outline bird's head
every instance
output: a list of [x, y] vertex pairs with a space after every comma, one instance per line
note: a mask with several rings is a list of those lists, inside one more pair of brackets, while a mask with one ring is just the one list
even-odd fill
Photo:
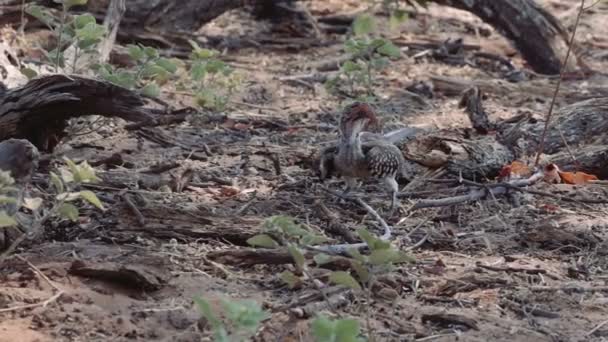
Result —
[[340, 130], [343, 136], [347, 137], [355, 135], [363, 131], [376, 132], [380, 132], [380, 127], [379, 122], [373, 110], [369, 104], [361, 102], [355, 102], [345, 107], [340, 119]]

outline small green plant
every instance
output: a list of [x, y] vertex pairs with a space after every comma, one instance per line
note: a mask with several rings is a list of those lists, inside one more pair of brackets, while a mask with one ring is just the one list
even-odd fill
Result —
[[359, 337], [360, 331], [359, 322], [354, 319], [344, 319], [332, 320], [323, 315], [318, 315], [311, 324], [311, 331], [316, 341], [321, 342], [357, 342], [366, 341], [361, 337]]
[[104, 64], [95, 66], [98, 76], [110, 82], [128, 89], [140, 91], [143, 95], [154, 98], [160, 95], [160, 85], [170, 80], [177, 71], [182, 62], [175, 58], [168, 58], [162, 57], [157, 49], [139, 44], [135, 45], [127, 45], [128, 51], [128, 55], [135, 64], [133, 68], [115, 68], [109, 64]]
[[217, 342], [237, 342], [245, 341], [252, 337], [258, 329], [261, 322], [269, 317], [268, 313], [262, 309], [258, 303], [252, 300], [240, 300], [240, 301], [224, 298], [220, 298], [221, 308], [221, 314], [226, 318], [222, 321], [211, 306], [210, 302], [201, 298], [196, 298], [194, 300], [202, 314], [210, 325], [213, 332], [213, 339]]
[[326, 82], [326, 87], [331, 91], [337, 91], [342, 83], [346, 84], [348, 89], [348, 95], [357, 97], [362, 95], [360, 90], [361, 84], [365, 91], [365, 96], [370, 97], [374, 97], [374, 77], [377, 72], [386, 68], [390, 63], [390, 58], [400, 58], [400, 49], [390, 41], [383, 38], [371, 38], [370, 36], [376, 29], [375, 19], [370, 14], [362, 14], [353, 23], [353, 30], [354, 36], [346, 41], [344, 45], [345, 52], [351, 57], [342, 64], [337, 75]]
[[[44, 51], [48, 62], [54, 66], [56, 72], [61, 68], [65, 68], [66, 60], [64, 54], [67, 47], [72, 46], [74, 50], [71, 60], [71, 73], [77, 73], [78, 60], [85, 55], [97, 53], [96, 47], [102, 40], [106, 33], [105, 27], [96, 23], [95, 19], [92, 15], [87, 13], [79, 15], [71, 16], [69, 12], [72, 7], [79, 5], [86, 5], [87, 0], [56, 0], [54, 1], [62, 4], [61, 11], [57, 16], [53, 10], [37, 5], [30, 5], [24, 10], [29, 14], [36, 18], [46, 25], [52, 31], [57, 43], [56, 48], [50, 51]], [[31, 78], [36, 76], [36, 71], [27, 68], [21, 71], [28, 77]]]
[[[297, 224], [292, 217], [280, 216], [273, 216], [265, 220], [263, 226], [263, 233], [255, 236], [247, 240], [248, 244], [255, 246], [266, 248], [275, 248], [281, 246], [285, 246], [293, 259], [298, 274], [307, 273], [306, 270], [305, 258], [301, 250], [302, 246], [316, 245], [329, 241], [326, 237], [313, 233], [304, 225]], [[283, 281], [292, 289], [301, 283], [301, 279], [295, 274], [289, 271], [284, 271], [280, 276]]]
[[91, 204], [101, 210], [104, 210], [103, 204], [93, 192], [89, 190], [79, 190], [80, 186], [87, 183], [94, 183], [99, 181], [93, 168], [85, 161], [77, 164], [68, 158], [64, 158], [66, 166], [59, 168], [59, 175], [53, 172], [50, 173], [50, 181], [56, 194], [55, 198], [56, 202], [53, 208], [63, 218], [71, 220], [75, 222], [78, 220], [79, 212], [78, 208], [74, 205], [70, 203], [79, 200], [83, 200]]
[[[366, 295], [369, 301], [373, 284], [379, 275], [394, 271], [395, 264], [414, 261], [414, 259], [406, 253], [396, 248], [391, 242], [378, 238], [362, 227], [356, 231], [367, 246], [368, 252], [364, 255], [356, 247], [348, 250], [351, 271], [330, 271], [328, 278], [330, 283], [347, 287], [358, 293]], [[251, 238], [247, 241], [250, 245], [266, 248], [286, 247], [294, 261], [296, 272], [286, 271], [281, 273], [280, 277], [291, 289], [312, 278], [302, 250], [305, 246], [314, 246], [329, 240], [324, 237], [310, 232], [306, 226], [297, 224], [293, 218], [285, 216], [274, 216], [267, 219], [263, 224], [264, 232]], [[325, 318], [318, 318], [313, 325], [313, 330], [317, 330], [319, 341], [356, 341], [359, 334], [358, 325], [348, 320], [342, 320], [334, 322], [329, 321]], [[318, 253], [312, 258], [317, 266], [332, 262], [336, 258], [344, 259], [341, 257], [337, 257], [323, 253]]]
[[223, 61], [218, 58], [219, 52], [215, 50], [201, 48], [195, 41], [189, 40], [193, 50], [190, 56], [189, 82], [185, 82], [183, 86], [194, 94], [196, 104], [202, 108], [214, 110], [224, 110], [230, 97], [233, 93], [240, 82], [239, 77], [234, 73], [232, 68]]
[[[0, 171], [0, 208], [5, 208], [0, 210], [0, 227], [16, 226], [18, 223], [13, 214], [22, 206], [32, 211], [34, 217], [34, 221], [41, 224], [49, 218], [56, 215], [62, 218], [74, 221], [78, 220], [79, 212], [78, 208], [70, 202], [79, 200], [83, 200], [93, 205], [99, 209], [104, 210], [103, 204], [93, 192], [89, 190], [77, 190], [81, 185], [98, 181], [93, 168], [85, 161], [78, 164], [67, 158], [63, 158], [67, 166], [59, 167], [59, 175], [54, 172], [50, 172], [49, 178], [54, 196], [53, 206], [43, 216], [41, 210], [42, 198], [24, 198], [20, 203], [15, 195], [19, 191], [14, 185], [14, 180], [7, 171]], [[10, 206], [10, 210], [6, 210], [6, 206]]]

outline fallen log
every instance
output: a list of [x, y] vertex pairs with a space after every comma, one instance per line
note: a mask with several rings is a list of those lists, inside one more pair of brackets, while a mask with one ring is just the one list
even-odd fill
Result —
[[[437, 4], [445, 5], [471, 12], [493, 27], [505, 37], [511, 40], [526, 61], [534, 71], [544, 74], [558, 74], [569, 46], [569, 36], [567, 30], [562, 26], [557, 18], [532, 0], [433, 0]], [[579, 57], [574, 56], [564, 68], [565, 72], [573, 72], [585, 67]]]
[[65, 135], [64, 131], [70, 118], [91, 115], [100, 115], [110, 117], [117, 117], [130, 121], [138, 122], [153, 120], [149, 112], [144, 106], [144, 101], [134, 92], [107, 82], [71, 75], [60, 75], [56, 74], [33, 79], [23, 86], [0, 93], [0, 141], [11, 138], [20, 138], [30, 140], [40, 151], [51, 152]]

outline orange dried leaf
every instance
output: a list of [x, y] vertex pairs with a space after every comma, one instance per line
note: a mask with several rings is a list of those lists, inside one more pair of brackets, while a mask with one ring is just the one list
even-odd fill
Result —
[[554, 164], [548, 164], [544, 169], [544, 175], [543, 180], [548, 183], [559, 183], [561, 182], [561, 178], [559, 174], [559, 168]]
[[521, 177], [526, 177], [530, 175], [531, 175], [531, 171], [529, 167], [525, 164], [523, 162], [517, 161], [513, 161], [510, 166], [511, 166], [511, 174], [513, 175], [517, 175]]
[[520, 161], [513, 161], [512, 163], [504, 166], [502, 168], [499, 172], [498, 179], [501, 180], [506, 180], [512, 177], [517, 178], [521, 178], [530, 176], [532, 172], [527, 165]]
[[496, 177], [500, 180], [508, 180], [509, 176], [510, 178], [511, 172], [512, 170], [510, 165], [504, 165], [499, 172], [498, 177]]
[[595, 175], [589, 174], [582, 172], [559, 172], [558, 170], [559, 175], [564, 183], [569, 184], [574, 184], [576, 185], [585, 184], [593, 180], [597, 180], [599, 179]]

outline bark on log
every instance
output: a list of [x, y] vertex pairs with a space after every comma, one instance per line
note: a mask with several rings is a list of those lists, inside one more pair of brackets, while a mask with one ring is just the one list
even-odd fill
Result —
[[11, 138], [23, 138], [29, 140], [39, 149], [43, 151], [52, 151], [65, 134], [64, 130], [67, 124], [67, 120], [73, 117], [89, 115], [98, 115], [121, 118], [130, 121], [145, 121], [153, 119], [144, 107], [144, 102], [138, 95], [131, 91], [114, 85], [110, 83], [71, 75], [51, 75], [33, 79], [23, 86], [15, 89], [11, 89], [0, 95], [0, 141]]
[[[568, 32], [553, 15], [531, 0], [433, 0], [439, 4], [446, 5], [471, 12], [493, 27], [512, 42], [534, 71], [544, 74], [558, 74], [568, 48]], [[573, 56], [563, 70], [570, 72], [576, 71], [582, 63], [577, 57]]]
[[[440, 76], [431, 76], [430, 81], [433, 86], [433, 90], [448, 96], [455, 96], [460, 95], [466, 90], [471, 87], [478, 87], [483, 93], [504, 96], [537, 97], [549, 101], [552, 96], [555, 89], [555, 85], [544, 80], [536, 80], [518, 83], [511, 83], [500, 80], [470, 80], [459, 78]], [[604, 87], [592, 87], [585, 88], [585, 93], [578, 88], [567, 84], [561, 83], [559, 100], [568, 103], [576, 102], [602, 96], [608, 96], [608, 90]]]
[[[549, 155], [560, 152], [566, 147], [566, 143], [571, 147], [590, 145], [608, 145], [608, 137], [608, 96], [587, 100], [568, 105], [555, 111], [548, 130], [544, 146], [544, 153]], [[532, 154], [537, 150], [544, 126], [544, 120], [526, 120], [520, 123], [506, 124], [500, 128], [500, 140], [507, 145], [517, 147], [519, 154]]]

